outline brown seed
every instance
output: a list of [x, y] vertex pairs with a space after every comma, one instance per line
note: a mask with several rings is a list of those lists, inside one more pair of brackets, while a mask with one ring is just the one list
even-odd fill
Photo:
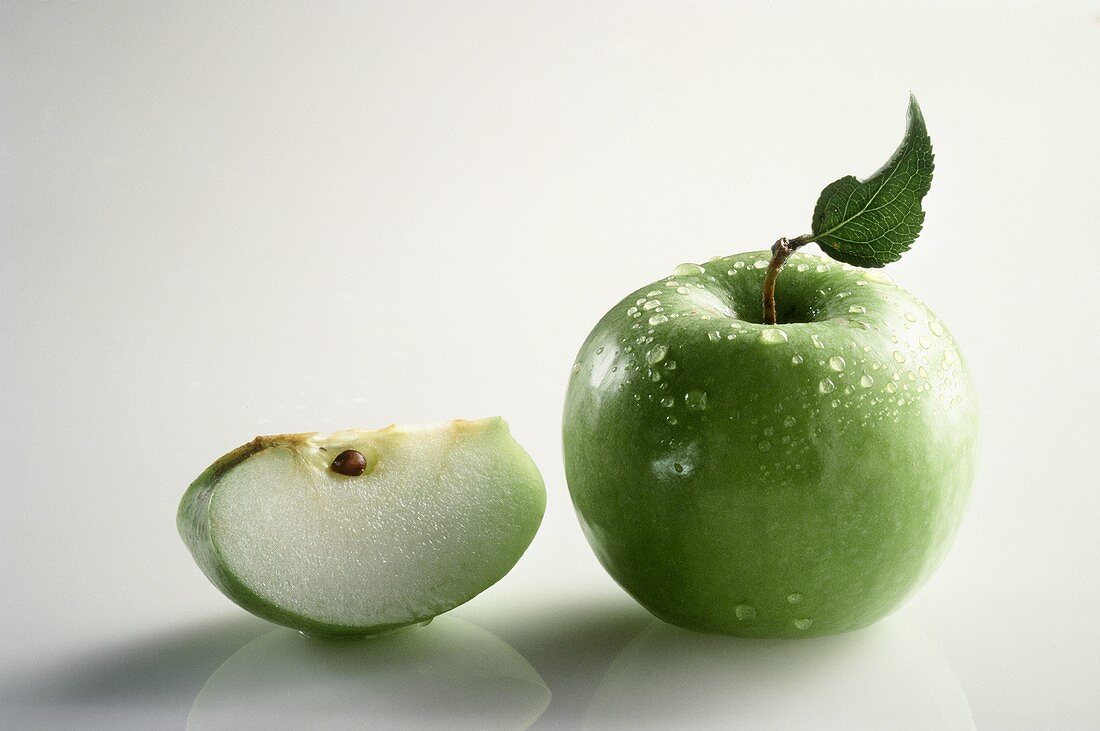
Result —
[[334, 459], [331, 465], [331, 470], [336, 473], [348, 476], [358, 476], [363, 474], [366, 468], [366, 460], [363, 454], [358, 451], [349, 449], [342, 452]]

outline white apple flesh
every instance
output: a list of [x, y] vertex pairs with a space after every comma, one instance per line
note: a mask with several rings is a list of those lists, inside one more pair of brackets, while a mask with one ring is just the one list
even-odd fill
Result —
[[[253, 613], [278, 623], [317, 634], [370, 634], [425, 621], [468, 600], [501, 579], [523, 554], [540, 524], [545, 506], [545, 490], [539, 471], [500, 418], [422, 426], [260, 437], [221, 458], [198, 478], [181, 501], [178, 523], [181, 534], [206, 575], [230, 598]], [[343, 463], [345, 455], [352, 455], [351, 469]]]

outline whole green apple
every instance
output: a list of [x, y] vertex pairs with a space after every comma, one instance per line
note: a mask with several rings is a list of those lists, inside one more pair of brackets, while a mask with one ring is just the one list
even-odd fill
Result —
[[564, 460], [570, 492], [586, 535], [602, 564], [623, 588], [656, 616], [689, 629], [754, 637], [814, 636], [867, 626], [896, 608], [939, 565], [959, 524], [976, 469], [978, 413], [969, 375], [949, 331], [926, 306], [880, 273], [793, 252], [776, 284], [776, 325], [765, 325], [761, 295], [770, 254], [759, 251], [676, 268], [674, 275], [637, 290], [605, 314], [585, 342], [574, 365], [564, 411]]

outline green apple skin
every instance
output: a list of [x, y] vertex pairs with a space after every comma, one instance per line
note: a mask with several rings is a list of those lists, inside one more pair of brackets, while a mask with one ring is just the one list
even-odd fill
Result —
[[926, 306], [881, 274], [798, 252], [791, 257], [777, 282], [778, 326], [763, 326], [761, 297], [768, 252], [755, 252], [678, 267], [671, 276], [630, 294], [601, 319], [580, 349], [567, 391], [563, 428], [565, 469], [571, 495], [585, 534], [603, 566], [625, 590], [659, 619], [693, 630], [749, 637], [806, 637], [836, 633], [867, 626], [897, 608], [940, 564], [961, 520], [977, 465], [978, 410], [968, 371], [949, 332]]
[[[212, 526], [215, 516], [214, 504], [219, 481], [235, 467], [264, 450], [273, 449], [303, 451], [316, 433], [287, 434], [258, 437], [219, 458], [196, 478], [184, 494], [177, 511], [177, 527], [183, 541], [206, 577], [234, 603], [261, 618], [314, 636], [329, 637], [374, 635], [429, 622], [436, 616], [468, 601], [503, 577], [520, 558], [533, 539], [541, 523], [545, 508], [545, 489], [540, 472], [525, 450], [512, 438], [503, 419], [495, 417], [475, 421], [455, 420], [449, 424], [455, 438], [479, 441], [494, 451], [501, 471], [515, 479], [516, 488], [510, 498], [512, 509], [499, 519], [509, 522], [511, 541], [486, 549], [496, 555], [481, 561], [492, 565], [479, 584], [472, 585], [445, 606], [437, 606], [432, 612], [391, 623], [355, 626], [326, 623], [288, 610], [264, 598], [258, 590], [236, 575], [221, 553]], [[379, 430], [358, 432], [366, 437], [364, 444], [402, 437], [401, 428], [393, 425]]]

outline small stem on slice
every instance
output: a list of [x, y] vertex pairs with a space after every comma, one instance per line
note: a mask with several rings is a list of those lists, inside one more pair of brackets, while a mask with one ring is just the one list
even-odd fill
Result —
[[773, 256], [766, 273], [763, 288], [763, 316], [764, 324], [771, 325], [777, 324], [777, 317], [775, 301], [775, 288], [778, 276], [788, 258], [799, 248], [813, 240], [811, 235], [803, 235], [788, 240], [784, 237], [777, 240], [771, 249]]

